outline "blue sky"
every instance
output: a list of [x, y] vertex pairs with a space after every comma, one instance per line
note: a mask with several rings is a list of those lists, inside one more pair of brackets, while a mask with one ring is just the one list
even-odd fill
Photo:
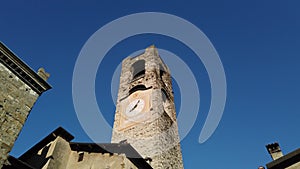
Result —
[[[165, 36], [149, 34], [139, 35], [126, 39], [115, 45], [106, 55], [98, 70], [96, 81], [96, 94], [100, 108], [108, 122], [112, 125], [115, 108], [110, 93], [111, 78], [120, 61], [133, 52], [154, 44], [160, 48], [168, 50], [181, 57], [195, 74], [201, 95], [199, 114], [191, 131], [181, 143], [185, 168], [189, 169], [198, 168], [220, 169], [229, 168], [235, 169], [246, 168], [256, 168], [260, 165], [264, 165], [271, 160], [264, 146], [278, 140], [285, 154], [300, 147], [299, 119], [300, 83], [299, 75], [300, 71], [299, 60], [300, 48], [300, 13], [299, 8], [300, 2], [293, 0], [284, 2], [276, 0], [270, 1], [220, 1], [212, 0], [207, 2], [201, 1], [125, 1], [66, 1], [62, 2], [55, 0], [47, 2], [27, 0], [19, 1], [2, 2], [1, 7], [0, 40], [4, 43], [35, 70], [43, 66], [51, 75], [49, 82], [54, 88], [42, 95], [34, 107], [11, 153], [17, 157], [57, 127], [62, 126], [75, 136], [75, 141], [91, 141], [80, 126], [73, 106], [72, 93], [72, 80], [74, 65], [81, 49], [90, 36], [96, 31], [109, 22], [123, 16], [139, 12], [162, 12], [172, 14], [185, 19], [194, 24], [204, 32], [213, 44], [219, 54], [225, 70], [227, 83], [227, 99], [223, 117], [217, 129], [210, 139], [202, 144], [198, 143], [199, 134], [205, 121], [210, 104], [210, 86], [209, 79], [204, 66], [190, 49], [179, 41]], [[175, 84], [176, 109], [180, 108], [180, 96], [179, 87]]]

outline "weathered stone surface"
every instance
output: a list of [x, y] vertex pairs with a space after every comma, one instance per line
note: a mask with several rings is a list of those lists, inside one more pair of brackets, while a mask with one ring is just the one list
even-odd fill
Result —
[[31, 109], [39, 95], [34, 91], [26, 84], [15, 75], [10, 70], [0, 63], [0, 80], [1, 78], [0, 85], [0, 127], [1, 125], [0, 134], [0, 145], [1, 145], [0, 149], [1, 153], [0, 166], [2, 166], [6, 159], [8, 154], [12, 147], [23, 126], [26, 119]]
[[[68, 164], [67, 168], [65, 169], [72, 169], [77, 168], [83, 169], [87, 168], [92, 169], [136, 169], [138, 168], [130, 162], [126, 157], [125, 155], [120, 154], [115, 154], [103, 153], [105, 154], [97, 153], [79, 152], [72, 151]], [[82, 161], [78, 161], [79, 155], [81, 153], [83, 157]]]
[[[125, 154], [129, 153], [133, 150], [131, 146], [127, 144], [124, 147], [124, 144], [120, 145], [120, 144], [113, 145], [109, 144], [105, 144], [101, 146], [97, 144], [91, 143], [71, 143], [69, 142], [72, 136], [64, 130], [58, 129], [46, 137], [21, 156], [19, 159], [24, 163], [34, 168], [43, 169], [136, 169], [138, 168], [135, 164], [143, 165], [139, 168], [149, 168], [148, 164], [144, 161], [144, 165], [140, 163], [142, 159], [140, 156], [139, 159], [133, 159], [138, 161], [132, 162], [132, 159], [127, 158]], [[106, 146], [113, 147], [110, 154], [106, 149], [101, 148]]]
[[[12, 52], [3, 44], [0, 41], [0, 127], [1, 125], [0, 134], [0, 152], [1, 156], [0, 161], [0, 169], [5, 162], [10, 151], [26, 120], [29, 113], [40, 94], [47, 90], [51, 88], [51, 86], [22, 61]], [[42, 70], [40, 71], [49, 77], [49, 74], [47, 74]]]
[[67, 168], [67, 166], [69, 158], [71, 151], [71, 149], [68, 142], [62, 138], [61, 137], [57, 137], [57, 139], [56, 139], [52, 149], [52, 153], [51, 151], [48, 152], [49, 156], [48, 154], [49, 158], [51, 155], [51, 158], [49, 159], [49, 163], [47, 167], [45, 166], [42, 168], [53, 169], [63, 169]]
[[[174, 168], [179, 169], [183, 168], [182, 157], [176, 117], [170, 72], [167, 66], [163, 62], [159, 56], [156, 47], [152, 46], [146, 49], [145, 53], [133, 58], [127, 58], [122, 61], [122, 68], [115, 118], [112, 140], [113, 143], [117, 143], [126, 139], [144, 158], [150, 157], [152, 159], [151, 166], [155, 169], [159, 169]], [[121, 118], [123, 118], [126, 105], [126, 100], [131, 93], [131, 91], [140, 85], [144, 85], [146, 89], [141, 89], [149, 91], [151, 107], [149, 112], [142, 112], [146, 115], [150, 115], [149, 119], [142, 122], [138, 122], [130, 127], [122, 128], [122, 122]], [[145, 60], [145, 73], [143, 73], [137, 78], [134, 77], [134, 64], [141, 60]]]

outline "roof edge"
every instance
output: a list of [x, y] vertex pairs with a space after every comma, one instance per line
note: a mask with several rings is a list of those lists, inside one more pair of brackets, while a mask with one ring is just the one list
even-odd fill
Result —
[[300, 148], [299, 148], [295, 150], [275, 160], [265, 165], [269, 168], [270, 169], [284, 168], [289, 166], [295, 164], [300, 161]]
[[74, 151], [96, 152], [100, 153], [121, 154], [125, 154], [125, 155], [134, 165], [140, 169], [153, 169], [146, 161], [130, 144], [124, 143], [87, 143], [71, 142], [70, 145], [71, 149]]
[[35, 91], [39, 94], [39, 95], [48, 90], [52, 88], [48, 83], [44, 80], [34, 71], [23, 61], [6, 46], [0, 40], [0, 62], [2, 63], [21, 79]]
[[26, 159], [30, 157], [31, 155], [35, 153], [41, 149], [49, 143], [54, 140], [59, 136], [63, 138], [64, 139], [69, 142], [74, 139], [74, 136], [72, 135], [67, 131], [61, 127], [59, 127], [56, 129], [43, 139], [32, 147], [18, 158], [19, 160], [26, 161]]

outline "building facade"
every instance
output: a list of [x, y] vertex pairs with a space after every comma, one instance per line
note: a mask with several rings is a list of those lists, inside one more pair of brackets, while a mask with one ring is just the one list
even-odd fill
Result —
[[125, 142], [130, 144], [140, 153], [142, 157], [151, 159], [151, 166], [156, 169], [170, 169], [174, 168], [179, 169], [183, 168], [182, 158], [176, 115], [170, 72], [168, 68], [160, 57], [157, 50], [154, 46], [151, 46], [146, 49], [144, 53], [133, 58], [129, 57], [123, 60], [122, 65], [122, 70], [120, 80], [120, 84], [116, 109], [115, 119], [113, 128], [112, 143]]
[[[146, 160], [141, 157], [129, 144], [118, 143], [114, 144], [108, 143], [101, 144], [91, 143], [87, 143], [71, 142], [71, 140], [75, 138], [63, 128], [59, 127], [23, 154], [18, 158], [10, 156], [8, 158], [9, 164], [5, 165], [3, 169], [152, 169], [152, 167], [148, 164]], [[130, 156], [134, 156], [137, 158], [130, 158]]]
[[6, 163], [8, 155], [12, 148], [34, 104], [40, 95], [51, 87], [46, 81], [49, 76], [44, 70], [40, 68], [39, 73], [36, 73], [30, 68], [3, 44], [0, 41], [0, 109], [0, 127], [1, 125], [0, 134], [0, 168]]

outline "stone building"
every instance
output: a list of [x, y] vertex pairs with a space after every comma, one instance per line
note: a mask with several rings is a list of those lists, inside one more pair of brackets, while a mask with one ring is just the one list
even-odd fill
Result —
[[16, 158], [9, 156], [8, 160], [11, 165], [7, 165], [2, 169], [152, 169], [152, 167], [148, 164], [146, 160], [141, 157], [129, 144], [123, 143], [118, 143], [114, 144], [110, 143], [99, 144], [93, 143], [84, 143], [70, 142], [74, 137], [63, 128], [59, 127], [23, 154], [18, 158]]
[[[111, 143], [104, 143], [103, 144], [70, 142], [74, 137], [64, 129], [60, 127], [51, 133], [18, 158], [8, 156], [8, 163], [2, 168], [7, 169], [97, 169], [179, 169], [183, 169], [183, 165], [178, 130], [170, 72], [168, 68], [159, 56], [157, 50], [153, 45], [146, 49], [144, 53], [133, 58], [129, 57], [123, 60], [122, 65], [122, 70], [120, 78], [120, 84], [114, 122], [112, 139]], [[47, 77], [47, 74], [42, 70], [40, 70], [41, 77]], [[2, 90], [3, 94], [7, 96], [6, 90]], [[35, 99], [40, 93], [36, 91], [37, 92]], [[20, 106], [18, 101], [16, 105]], [[40, 76], [36, 76], [41, 80]]]
[[299, 169], [300, 167], [300, 148], [285, 155], [283, 155], [283, 154], [280, 147], [278, 143], [274, 143], [266, 145], [266, 147], [273, 161], [269, 162], [271, 163], [266, 164], [267, 169]]
[[122, 70], [120, 80], [120, 85], [118, 95], [114, 125], [113, 130], [112, 143], [117, 143], [123, 140], [129, 143], [140, 153], [142, 157], [152, 159], [151, 166], [156, 169], [163, 169], [170, 168], [183, 169], [182, 157], [178, 132], [171, 79], [170, 72], [168, 68], [160, 57], [157, 50], [154, 46], [151, 46], [146, 49], [144, 53], [133, 58], [129, 57], [123, 60], [122, 65]]
[[3, 44], [0, 41], [0, 109], [0, 127], [1, 125], [0, 134], [0, 168], [6, 163], [7, 157], [13, 146], [15, 141], [21, 130], [34, 104], [40, 95], [51, 87], [46, 81], [49, 76], [44, 70], [45, 69], [40, 69], [38, 74], [31, 69]]

